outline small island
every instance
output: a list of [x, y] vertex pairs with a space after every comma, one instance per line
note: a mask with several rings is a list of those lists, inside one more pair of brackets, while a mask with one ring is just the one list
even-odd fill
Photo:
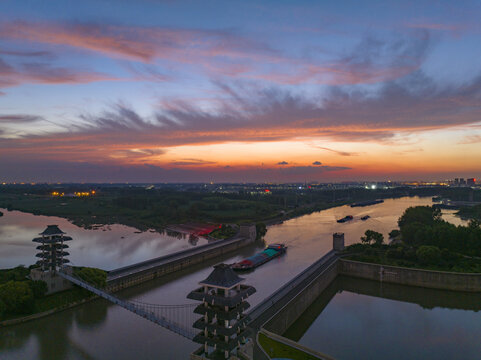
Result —
[[427, 206], [409, 207], [398, 220], [399, 230], [393, 230], [390, 234], [390, 245], [384, 244], [384, 238], [382, 234], [368, 229], [359, 243], [348, 246], [344, 251], [344, 259], [384, 265], [461, 273], [481, 273], [481, 230], [479, 221], [472, 218], [467, 226], [456, 226], [441, 219], [441, 212], [439, 208]]

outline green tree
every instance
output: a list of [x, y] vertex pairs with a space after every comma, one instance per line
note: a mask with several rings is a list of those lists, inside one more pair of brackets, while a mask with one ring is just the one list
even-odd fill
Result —
[[480, 227], [480, 221], [476, 219], [470, 219], [468, 225], [469, 228], [472, 229], [479, 229]]
[[16, 281], [10, 281], [0, 286], [0, 300], [5, 304], [6, 308], [6, 312], [12, 313], [27, 314], [32, 312], [34, 308], [34, 298], [33, 293], [27, 282], [23, 281], [22, 282]]
[[389, 233], [389, 237], [391, 238], [395, 238], [397, 237], [401, 234], [400, 230], [396, 229], [394, 229]]
[[99, 288], [105, 288], [106, 284], [107, 273], [105, 271], [95, 268], [84, 267], [79, 269], [77, 267], [74, 271], [74, 275], [79, 278]]
[[265, 236], [265, 235], [267, 232], [267, 228], [265, 224], [263, 223], [256, 223], [256, 239], [258, 240]]
[[436, 246], [422, 245], [424, 246], [420, 246], [416, 252], [416, 255], [420, 263], [424, 265], [434, 265], [439, 264], [439, 263], [441, 259], [441, 253], [440, 249]]
[[377, 245], [381, 245], [383, 243], [384, 237], [381, 233], [372, 230], [368, 230], [365, 232], [365, 236], [361, 237], [361, 241], [364, 243], [371, 244], [371, 242], [372, 242]]
[[416, 223], [421, 223], [425, 225], [430, 225], [437, 221], [441, 219], [441, 213], [440, 209], [436, 207], [424, 206], [408, 207], [398, 221], [398, 224], [401, 230], [405, 226], [409, 224]]
[[46, 282], [39, 280], [35, 280], [37, 281], [28, 281], [28, 284], [33, 292], [34, 298], [41, 298], [45, 295], [48, 290], [48, 287]]
[[6, 313], [7, 309], [7, 308], [4, 302], [0, 299], [0, 318]]

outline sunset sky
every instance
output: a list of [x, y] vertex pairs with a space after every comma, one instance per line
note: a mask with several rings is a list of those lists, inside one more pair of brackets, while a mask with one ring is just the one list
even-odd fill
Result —
[[481, 177], [481, 3], [477, 1], [167, 1], [158, 0], [18, 1], [4, 0], [0, 2], [0, 181], [147, 182], [257, 182], [379, 180], [441, 180], [456, 177]]

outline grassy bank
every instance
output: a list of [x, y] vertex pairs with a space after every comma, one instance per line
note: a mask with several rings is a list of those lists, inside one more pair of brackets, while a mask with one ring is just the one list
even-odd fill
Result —
[[280, 358], [298, 360], [318, 360], [319, 358], [313, 356], [305, 352], [280, 342], [268, 337], [260, 332], [258, 339], [259, 343], [270, 358]]
[[479, 222], [472, 219], [467, 226], [459, 226], [443, 221], [439, 208], [428, 206], [408, 207], [398, 221], [399, 230], [395, 229], [390, 234], [397, 237], [396, 243], [391, 245], [384, 245], [382, 234], [370, 230], [366, 231], [365, 236], [361, 237], [362, 244], [355, 244], [346, 248], [345, 254], [349, 254], [348, 259], [358, 261], [386, 265], [441, 271], [469, 273], [481, 273], [481, 228]]
[[355, 244], [346, 248], [345, 253], [355, 253], [344, 258], [350, 260], [385, 265], [413, 268], [440, 271], [467, 273], [481, 273], [481, 259], [477, 258], [467, 257], [461, 254], [444, 251], [437, 251], [436, 249], [430, 253], [424, 255], [418, 249], [407, 247], [404, 245], [371, 245]]
[[475, 205], [477, 206], [467, 207], [462, 207], [457, 213], [460, 217], [468, 219], [476, 219], [480, 221], [481, 221], [481, 205]]

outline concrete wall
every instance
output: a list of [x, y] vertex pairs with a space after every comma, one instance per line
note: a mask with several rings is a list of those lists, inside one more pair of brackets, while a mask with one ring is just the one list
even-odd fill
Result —
[[338, 276], [338, 261], [336, 261], [324, 270], [308, 285], [299, 293], [285, 306], [272, 317], [263, 327], [265, 329], [269, 331], [280, 335], [284, 333], [300, 316], [321, 294], [331, 283]]
[[[66, 280], [59, 276], [54, 272], [50, 270], [44, 271], [39, 268], [35, 268], [30, 271], [30, 278], [35, 281], [40, 280], [46, 282], [48, 289], [46, 295], [72, 288], [72, 285], [70, 281]], [[70, 270], [71, 273], [71, 267]]]
[[352, 261], [339, 258], [334, 263], [324, 270], [301, 291], [294, 297], [262, 326], [265, 329], [274, 333], [281, 335], [298, 319], [335, 279], [339, 275], [344, 275], [372, 280], [380, 281], [382, 275], [382, 281], [388, 283], [394, 283], [404, 285], [446, 290], [469, 292], [481, 292], [481, 274], [467, 274], [414, 269], [380, 265]]
[[242, 224], [241, 226], [240, 224], [239, 234], [240, 236], [248, 238], [252, 240], [253, 241], [255, 241], [257, 234], [256, 225], [254, 224]]
[[185, 257], [174, 259], [158, 266], [154, 266], [144, 270], [136, 272], [130, 275], [126, 275], [120, 278], [109, 280], [107, 286], [108, 291], [117, 291], [121, 289], [139, 284], [170, 273], [184, 269], [193, 265], [201, 263], [207, 260], [236, 250], [254, 242], [249, 238], [242, 238], [237, 241], [228, 243], [223, 246], [215, 247], [217, 248], [207, 249], [201, 253], [187, 254]]
[[471, 274], [447, 272], [405, 268], [366, 263], [340, 259], [339, 262], [339, 273], [345, 275], [367, 279], [380, 281], [382, 276], [382, 281], [388, 283], [393, 283], [405, 285], [447, 290], [474, 292], [481, 292], [481, 274]]

